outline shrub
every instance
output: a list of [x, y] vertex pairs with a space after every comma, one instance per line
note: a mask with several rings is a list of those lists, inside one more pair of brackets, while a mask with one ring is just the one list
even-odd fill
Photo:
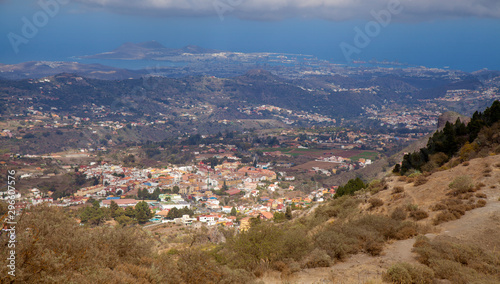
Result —
[[370, 208], [371, 209], [382, 206], [384, 203], [381, 199], [372, 197], [372, 198], [369, 199], [368, 202], [371, 205]]
[[414, 184], [415, 186], [419, 186], [424, 184], [428, 181], [423, 175], [419, 175], [421, 176], [418, 176], [415, 180]]
[[384, 180], [380, 181], [381, 180], [375, 180], [371, 182], [370, 183], [367, 188], [372, 194], [375, 194], [379, 192], [380, 191], [387, 189], [388, 187]]
[[391, 218], [395, 220], [401, 220], [401, 221], [406, 219], [407, 218], [407, 214], [405, 210], [403, 208], [399, 207], [397, 207], [391, 214]]
[[418, 209], [418, 205], [417, 204], [413, 204], [409, 203], [406, 206], [406, 210], [411, 212], [412, 211], [416, 211]]
[[404, 188], [401, 186], [395, 186], [393, 189], [392, 193], [394, 194], [399, 193], [400, 193], [404, 192]]
[[471, 178], [468, 176], [460, 176], [456, 178], [448, 185], [451, 190], [450, 194], [455, 195], [465, 193], [472, 190], [473, 186]]
[[308, 268], [325, 267], [329, 267], [331, 264], [331, 258], [324, 250], [316, 248], [306, 257], [302, 266], [302, 268]]
[[487, 198], [487, 195], [484, 193], [477, 193], [474, 195], [478, 198]]
[[371, 255], [374, 256], [379, 256], [383, 250], [383, 242], [378, 241], [374, 240], [370, 240], [366, 242], [365, 247], [365, 251]]
[[499, 283], [500, 279], [500, 263], [498, 260], [500, 256], [498, 252], [485, 251], [478, 247], [466, 244], [452, 242], [447, 239], [443, 239], [437, 238], [432, 241], [424, 237], [417, 237], [418, 245], [415, 243], [413, 251], [418, 254], [418, 261], [430, 267], [434, 272], [436, 278], [446, 279], [453, 283]]
[[440, 203], [438, 203], [436, 204], [432, 207], [433, 212], [434, 211], [446, 210], [448, 208], [446, 204]]
[[484, 207], [486, 205], [487, 201], [483, 199], [481, 199], [477, 201], [476, 206], [477, 207]]
[[464, 166], [469, 166], [470, 163], [467, 161], [462, 164]]
[[432, 283], [434, 278], [434, 271], [430, 268], [426, 266], [420, 265], [413, 265], [406, 263], [396, 263], [390, 267], [384, 275], [384, 280], [394, 283], [403, 284], [408, 284], [419, 283], [423, 284]]
[[417, 209], [419, 210], [412, 211], [410, 214], [410, 218], [411, 217], [418, 221], [426, 218], [429, 216], [427, 212], [421, 209]]
[[405, 221], [407, 222], [402, 222], [397, 229], [394, 237], [399, 240], [402, 240], [410, 238], [416, 236], [418, 233], [418, 229], [417, 225], [413, 222], [411, 222]]
[[440, 212], [435, 218], [433, 223], [436, 225], [446, 222], [454, 220], [458, 219], [457, 218], [455, 215], [448, 211], [443, 211], [445, 212]]

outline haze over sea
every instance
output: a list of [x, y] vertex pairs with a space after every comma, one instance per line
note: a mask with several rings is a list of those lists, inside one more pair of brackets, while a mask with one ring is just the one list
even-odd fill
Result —
[[[367, 17], [360, 19], [356, 18], [334, 21], [325, 19], [290, 17], [280, 20], [247, 19], [235, 16], [229, 11], [222, 21], [213, 10], [212, 15], [192, 16], [147, 16], [130, 12], [114, 13], [110, 10], [88, 9], [81, 8], [83, 4], [71, 3], [60, 7], [60, 11], [38, 30], [35, 36], [19, 46], [19, 52], [15, 53], [8, 38], [9, 33], [22, 35], [23, 17], [31, 21], [34, 14], [42, 10], [34, 1], [28, 5], [15, 1], [5, 0], [0, 2], [0, 63], [16, 63], [41, 60], [60, 61], [77, 61], [74, 56], [88, 55], [109, 51], [126, 42], [140, 42], [156, 40], [167, 47], [178, 48], [187, 45], [197, 45], [202, 47], [222, 50], [244, 52], [274, 52], [308, 54], [337, 63], [343, 64], [347, 62], [339, 46], [343, 41], [352, 45], [356, 33], [354, 29], [358, 27], [363, 30], [368, 22], [374, 18]], [[412, 65], [473, 71], [485, 68], [500, 70], [500, 22], [498, 18], [473, 16], [460, 17], [421, 19], [405, 21], [402, 15], [394, 15], [394, 20], [381, 30], [361, 52], [351, 57], [356, 60], [396, 61]], [[157, 62], [135, 62], [101, 61], [102, 64], [133, 69], [157, 64]], [[160, 65], [172, 65], [160, 61]]]

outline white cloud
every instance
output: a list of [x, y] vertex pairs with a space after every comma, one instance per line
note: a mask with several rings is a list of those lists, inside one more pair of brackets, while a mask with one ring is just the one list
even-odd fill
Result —
[[401, 21], [418, 21], [445, 18], [477, 17], [484, 18], [500, 18], [500, 0], [494, 0], [353, 0], [74, 0], [89, 8], [106, 10], [112, 12], [130, 14], [161, 16], [167, 17], [172, 16], [219, 16], [222, 12], [224, 16], [235, 16], [240, 18], [256, 20], [279, 20], [289, 18], [317, 18], [335, 21], [341, 21], [353, 19], [367, 19], [371, 17], [370, 12], [385, 9], [390, 2], [398, 1], [404, 10], [396, 17]]

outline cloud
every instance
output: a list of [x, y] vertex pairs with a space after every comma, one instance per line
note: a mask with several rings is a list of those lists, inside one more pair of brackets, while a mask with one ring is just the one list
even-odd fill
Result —
[[177, 16], [233, 16], [244, 19], [259, 20], [280, 20], [289, 18], [324, 19], [334, 21], [342, 21], [356, 19], [367, 19], [371, 17], [371, 12], [386, 9], [390, 2], [400, 3], [403, 11], [397, 15], [397, 20], [404, 21], [422, 21], [435, 19], [472, 17], [487, 18], [500, 18], [500, 0], [494, 0], [73, 0], [92, 10], [97, 9], [117, 13], [166, 17]]

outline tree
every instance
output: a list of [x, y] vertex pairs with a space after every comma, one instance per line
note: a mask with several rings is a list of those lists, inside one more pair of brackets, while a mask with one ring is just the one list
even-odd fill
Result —
[[289, 206], [287, 206], [285, 214], [286, 219], [291, 220], [293, 216], [292, 213], [291, 207]]
[[174, 186], [172, 190], [174, 192], [172, 193], [178, 194], [180, 190], [180, 189], [177, 185], [175, 186]]
[[224, 179], [223, 185], [221, 189], [222, 193], [223, 193], [228, 190], [228, 185], [227, 187], [226, 182]]
[[86, 207], [80, 215], [81, 222], [84, 223], [92, 225], [97, 225], [101, 224], [105, 217], [104, 213], [97, 200], [95, 200], [91, 206]]
[[136, 217], [137, 221], [141, 224], [145, 223], [150, 219], [153, 217], [153, 213], [151, 211], [147, 202], [143, 201], [142, 201], [138, 203], [137, 203], [135, 207]]
[[235, 207], [232, 207], [230, 214], [232, 216], [236, 216], [237, 215], [237, 211]]
[[283, 222], [287, 219], [286, 218], [285, 214], [277, 211], [275, 213], [274, 211], [273, 218], [274, 222], [277, 223]]
[[128, 206], [127, 208], [126, 206], [125, 212], [125, 216], [132, 218], [135, 218], [136, 214], [136, 212], [134, 208], [130, 206]]
[[112, 218], [116, 220], [116, 218], [121, 216], [124, 215], [124, 210], [118, 206], [116, 202], [112, 201], [111, 200], [110, 209], [110, 215]]
[[396, 164], [393, 170], [393, 173], [399, 173], [401, 168], [400, 164]]

